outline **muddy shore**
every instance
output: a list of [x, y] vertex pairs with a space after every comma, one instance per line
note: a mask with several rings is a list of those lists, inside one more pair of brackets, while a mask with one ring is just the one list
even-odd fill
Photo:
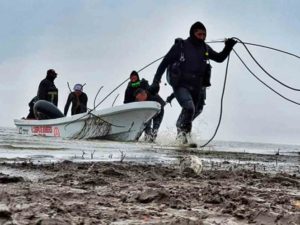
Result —
[[24, 163], [1, 163], [0, 171], [15, 170], [15, 175], [0, 174], [0, 224], [10, 225], [15, 224], [53, 225], [76, 224], [168, 224], [231, 224], [300, 224], [300, 179], [298, 174], [277, 173], [273, 174], [238, 168], [233, 169], [215, 168], [206, 168], [198, 175], [190, 170], [180, 171], [177, 164], [167, 165], [149, 165], [126, 162], [100, 162], [76, 163], [69, 161], [64, 161], [60, 163], [42, 164]]

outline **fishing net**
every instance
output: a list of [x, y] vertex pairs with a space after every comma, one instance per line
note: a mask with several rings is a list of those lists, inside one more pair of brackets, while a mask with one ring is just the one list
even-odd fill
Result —
[[72, 138], [77, 139], [81, 139], [96, 138], [100, 138], [105, 136], [108, 135], [111, 129], [112, 124], [107, 122], [99, 117], [96, 117], [90, 114], [89, 113], [89, 118], [85, 119], [84, 121], [84, 125], [83, 127], [78, 133], [74, 134]]

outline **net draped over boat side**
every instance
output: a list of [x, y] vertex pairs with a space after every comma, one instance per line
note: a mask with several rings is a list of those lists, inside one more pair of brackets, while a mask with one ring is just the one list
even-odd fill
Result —
[[72, 138], [77, 139], [86, 139], [90, 138], [90, 139], [102, 137], [108, 135], [111, 129], [112, 124], [109, 123], [102, 119], [98, 117], [96, 117], [90, 114], [88, 118], [84, 120], [84, 125], [83, 127], [78, 133], [74, 134]]

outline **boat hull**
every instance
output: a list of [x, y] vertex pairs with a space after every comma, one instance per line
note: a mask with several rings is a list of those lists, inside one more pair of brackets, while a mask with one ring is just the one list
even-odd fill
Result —
[[120, 141], [137, 141], [141, 135], [147, 122], [160, 111], [160, 103], [148, 101], [146, 102], [136, 102], [113, 107], [106, 109], [93, 111], [72, 116], [54, 119], [42, 120], [13, 120], [20, 134], [38, 136], [58, 137], [72, 139], [102, 139]]

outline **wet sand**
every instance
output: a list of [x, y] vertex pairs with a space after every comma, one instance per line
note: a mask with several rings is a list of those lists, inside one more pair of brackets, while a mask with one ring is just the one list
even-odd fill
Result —
[[14, 171], [12, 175], [0, 174], [0, 224], [19, 224], [49, 225], [80, 224], [84, 225], [93, 224], [166, 224], [170, 225], [181, 224], [185, 225], [204, 224], [285, 224], [300, 224], [300, 178], [299, 173], [274, 173], [259, 171], [255, 168], [248, 169], [237, 166], [228, 166], [228, 162], [224, 161], [221, 166], [216, 167], [204, 166], [203, 171], [198, 175], [188, 169], [182, 171], [176, 163], [167, 165], [157, 164], [151, 165], [128, 162], [95, 162], [75, 163], [71, 161], [64, 161], [60, 163], [36, 164], [29, 162], [0, 164], [0, 171]]

